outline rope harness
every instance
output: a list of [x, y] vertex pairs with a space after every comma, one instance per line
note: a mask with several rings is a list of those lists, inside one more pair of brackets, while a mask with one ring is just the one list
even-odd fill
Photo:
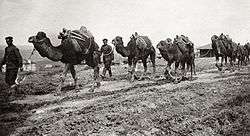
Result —
[[113, 49], [112, 46], [110, 52], [106, 54], [104, 52], [103, 54], [104, 56], [108, 56], [109, 55], [113, 52]]
[[[82, 38], [83, 37], [79, 34], [75, 32], [71, 31], [70, 31], [68, 35], [69, 37], [75, 40], [80, 40], [84, 42], [86, 42], [86, 40]], [[86, 50], [87, 51], [82, 54], [88, 54], [91, 46], [92, 44], [92, 38], [88, 37], [90, 36], [84, 35], [85, 37], [89, 39], [89, 44]], [[81, 47], [77, 41], [74, 43], [78, 43], [77, 44], [81, 49]]]

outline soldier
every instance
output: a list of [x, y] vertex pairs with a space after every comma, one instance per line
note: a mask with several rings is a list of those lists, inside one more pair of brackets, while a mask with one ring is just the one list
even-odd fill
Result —
[[113, 59], [114, 61], [114, 54], [111, 46], [106, 43], [108, 43], [108, 39], [103, 39], [104, 46], [103, 44], [101, 48], [101, 52], [103, 55], [103, 61], [104, 65], [103, 72], [101, 76], [103, 77], [101, 78], [105, 78], [106, 72], [108, 70], [110, 78], [112, 75], [111, 67], [112, 61]]
[[9, 86], [11, 88], [17, 87], [16, 86], [15, 81], [17, 77], [18, 69], [20, 68], [21, 72], [23, 70], [22, 67], [22, 58], [17, 47], [14, 45], [13, 44], [13, 37], [9, 36], [10, 37], [6, 37], [5, 39], [8, 46], [8, 47], [5, 48], [5, 52], [3, 60], [0, 65], [1, 70], [2, 68], [2, 67], [5, 63], [6, 65], [5, 81]]

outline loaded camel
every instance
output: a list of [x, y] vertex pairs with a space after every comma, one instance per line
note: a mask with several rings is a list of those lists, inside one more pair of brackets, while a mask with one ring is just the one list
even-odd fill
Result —
[[[219, 35], [221, 36], [214, 35], [211, 37], [212, 45], [213, 52], [215, 53], [216, 62], [215, 66], [217, 67], [219, 71], [222, 71], [223, 62], [225, 59], [225, 65], [227, 65], [227, 58], [229, 58], [230, 66], [234, 67], [233, 61], [234, 62], [236, 60], [237, 54], [237, 45], [234, 41], [233, 43], [232, 39], [228, 37], [230, 36], [226, 36], [223, 34]], [[219, 57], [221, 57], [221, 61], [220, 65], [218, 65], [219, 59]]]
[[100, 87], [99, 74], [99, 68], [98, 64], [100, 59], [100, 55], [98, 52], [98, 46], [94, 40], [94, 39], [85, 35], [80, 31], [79, 30], [75, 30], [65, 35], [61, 33], [58, 37], [62, 39], [61, 46], [60, 44], [57, 48], [51, 44], [50, 40], [46, 35], [46, 33], [42, 32], [38, 32], [36, 36], [33, 36], [29, 37], [28, 42], [33, 43], [34, 47], [42, 57], [46, 57], [51, 60], [54, 61], [60, 61], [65, 64], [65, 66], [62, 74], [60, 78], [60, 83], [57, 88], [55, 92], [60, 93], [63, 84], [67, 74], [69, 70], [74, 80], [74, 85], [77, 90], [80, 87], [77, 83], [78, 78], [76, 76], [76, 72], [74, 66], [75, 65], [80, 64], [82, 60], [85, 60], [88, 66], [92, 67], [94, 70], [94, 83], [91, 87], [90, 91], [94, 91], [95, 87]]
[[135, 70], [138, 60], [142, 60], [142, 61], [144, 68], [144, 74], [146, 74], [147, 70], [147, 59], [150, 55], [150, 59], [152, 63], [153, 69], [153, 73], [155, 73], [155, 62], [156, 54], [155, 49], [152, 45], [151, 41], [150, 40], [147, 36], [137, 36], [132, 35], [130, 38], [130, 40], [127, 45], [128, 46], [124, 46], [124, 44], [122, 38], [123, 37], [117, 36], [112, 40], [112, 44], [114, 45], [117, 52], [124, 57], [127, 57], [128, 59], [129, 70], [130, 76], [131, 76], [130, 81], [133, 82], [135, 77]]
[[[173, 80], [176, 84], [186, 76], [185, 65], [187, 65], [187, 69], [191, 68], [191, 80], [194, 72], [195, 75], [195, 65], [194, 61], [195, 57], [193, 43], [189, 41], [184, 41], [180, 38], [177, 36], [178, 37], [174, 39], [174, 43], [169, 37], [165, 42], [164, 40], [160, 41], [157, 45], [158, 50], [159, 48], [160, 53], [162, 56], [167, 62], [167, 66], [164, 74], [166, 78]], [[175, 64], [174, 74], [175, 72], [176, 74], [180, 64], [181, 64], [182, 76], [182, 77], [173, 76], [171, 73], [171, 66], [174, 62]]]

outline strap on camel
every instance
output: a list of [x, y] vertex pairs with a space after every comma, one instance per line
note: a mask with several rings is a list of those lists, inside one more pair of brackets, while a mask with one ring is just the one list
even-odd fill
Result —
[[89, 38], [89, 44], [86, 50], [87, 51], [82, 54], [88, 54], [92, 43], [92, 39], [88, 37], [90, 36], [85, 35], [82, 36], [83, 35], [80, 35], [84, 33], [79, 34], [73, 31], [70, 31], [69, 35], [70, 39], [71, 37], [73, 41], [77, 46], [75, 47], [77, 51], [78, 50], [80, 52], [82, 52], [82, 49], [80, 45], [77, 40], [82, 40], [80, 41], [87, 42], [85, 41], [87, 40], [82, 37], [85, 36], [88, 40]]
[[[83, 41], [87, 41], [81, 37], [83, 36], [75, 32], [71, 31], [69, 36], [72, 38], [77, 39]], [[84, 35], [84, 36], [88, 38], [88, 36]]]
[[143, 45], [145, 49], [147, 47], [147, 43], [146, 42], [143, 38], [143, 36], [142, 38], [141, 36], [136, 39], [136, 44], [140, 49], [144, 48], [140, 45]]

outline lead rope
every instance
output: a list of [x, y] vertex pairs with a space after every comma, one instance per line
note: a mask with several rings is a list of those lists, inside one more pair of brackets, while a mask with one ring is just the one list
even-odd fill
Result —
[[209, 50], [208, 49], [207, 53], [201, 56], [201, 55], [198, 57], [205, 57], [207, 55], [209, 55], [207, 54], [211, 51]]
[[33, 55], [35, 50], [36, 50], [34, 47], [29, 57], [28, 56], [28, 60], [31, 59], [32, 55]]

